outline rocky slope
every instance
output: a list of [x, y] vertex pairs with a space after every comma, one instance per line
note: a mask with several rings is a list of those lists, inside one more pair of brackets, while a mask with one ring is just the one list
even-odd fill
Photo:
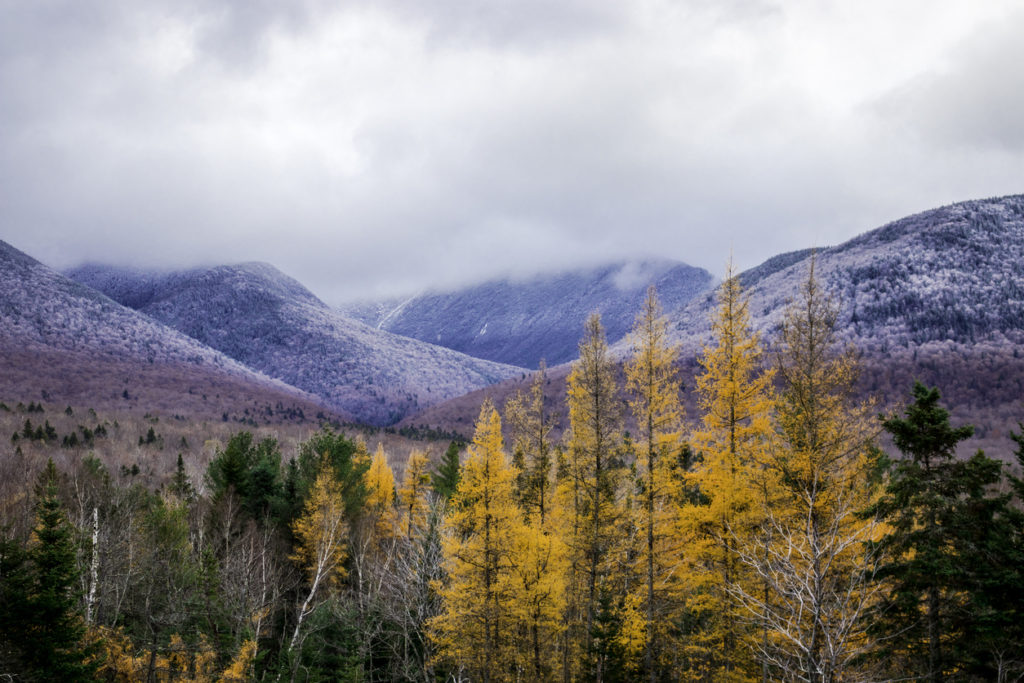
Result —
[[481, 358], [533, 368], [544, 358], [550, 366], [575, 359], [584, 321], [594, 310], [599, 311], [610, 340], [615, 341], [628, 334], [650, 283], [657, 287], [664, 311], [675, 311], [713, 284], [713, 278], [707, 271], [674, 261], [624, 261], [598, 267], [537, 276], [524, 280], [498, 280], [448, 293], [427, 293], [403, 301], [365, 302], [342, 308], [343, 313], [384, 330], [451, 348]]
[[433, 404], [522, 373], [522, 369], [474, 358], [457, 352], [379, 330], [350, 319], [331, 309], [295, 280], [260, 262], [159, 274], [95, 265], [84, 266], [68, 272], [69, 276], [120, 301], [247, 366], [321, 397], [326, 403], [371, 424], [385, 425]]

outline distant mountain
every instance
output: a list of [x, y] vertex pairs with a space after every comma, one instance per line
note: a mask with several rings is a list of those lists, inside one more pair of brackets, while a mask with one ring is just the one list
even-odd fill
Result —
[[164, 273], [151, 273], [91, 264], [68, 271], [69, 276], [251, 367], [318, 396], [327, 403], [371, 424], [386, 425], [429, 405], [522, 373], [521, 369], [475, 358], [444, 348], [378, 330], [348, 318], [333, 310], [293, 279], [262, 262]]
[[598, 267], [537, 276], [524, 280], [498, 280], [448, 293], [427, 293], [405, 300], [354, 304], [343, 308], [343, 313], [380, 329], [451, 348], [473, 356], [535, 369], [543, 358], [550, 366], [575, 359], [585, 319], [594, 311], [599, 311], [609, 339], [614, 342], [626, 335], [632, 326], [650, 284], [655, 284], [664, 311], [675, 311], [713, 284], [713, 277], [706, 271], [673, 260], [621, 261]]
[[[861, 382], [864, 393], [881, 399], [880, 409], [904, 401], [915, 378], [939, 387], [956, 420], [976, 424], [976, 438], [969, 447], [983, 446], [1003, 455], [1008, 453], [1007, 433], [1024, 415], [1024, 195], [958, 203], [901, 219], [834, 247], [781, 254], [739, 275], [750, 301], [751, 321], [769, 346], [774, 343], [786, 305], [797, 298], [814, 256], [816, 275], [840, 305], [839, 330], [841, 339], [857, 347], [865, 367]], [[681, 345], [683, 376], [691, 416], [697, 414], [691, 391], [701, 346], [711, 340], [710, 317], [715, 305], [715, 291], [706, 291], [669, 316], [674, 340]], [[492, 395], [498, 404], [525, 383], [509, 381], [408, 418], [406, 422], [459, 430], [469, 430], [483, 394]], [[551, 370], [554, 405], [564, 402], [564, 379], [568, 365]], [[631, 352], [628, 340], [620, 340], [611, 350], [623, 359]]]
[[[806, 279], [812, 256], [815, 260], [816, 273], [841, 307], [840, 324], [843, 336], [867, 354], [890, 354], [894, 349], [946, 344], [1010, 347], [1024, 342], [1024, 194], [1010, 197], [964, 202], [910, 216], [866, 233], [836, 247], [782, 254], [739, 276], [749, 296], [753, 325], [770, 337], [777, 329], [787, 303], [798, 296], [800, 284]], [[675, 318], [676, 338], [694, 351], [710, 331], [709, 314], [714, 306], [714, 293], [709, 292], [691, 301]]]
[[9, 400], [41, 400], [130, 409], [144, 401], [147, 410], [165, 409], [211, 417], [248, 411], [269, 417], [268, 411], [292, 415], [307, 414], [310, 419], [322, 408], [314, 397], [254, 371], [212, 349], [54, 271], [6, 243], [0, 241], [0, 395]]

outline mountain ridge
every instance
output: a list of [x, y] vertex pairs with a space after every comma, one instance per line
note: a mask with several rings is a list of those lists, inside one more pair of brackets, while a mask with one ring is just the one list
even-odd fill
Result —
[[[759, 265], [738, 274], [748, 300], [752, 326], [769, 349], [774, 344], [786, 305], [798, 297], [813, 256], [816, 277], [839, 304], [838, 335], [841, 343], [854, 346], [862, 360], [861, 392], [864, 396], [877, 395], [884, 401], [878, 409], [891, 409], [907, 396], [914, 379], [939, 387], [949, 404], [955, 420], [976, 425], [976, 436], [964, 450], [982, 447], [1009, 458], [1008, 432], [1024, 417], [1024, 353], [1020, 348], [1024, 343], [1024, 194], [961, 202], [920, 212], [882, 225], [837, 246], [796, 251], [771, 257]], [[671, 340], [680, 346], [680, 366], [689, 416], [699, 413], [692, 390], [702, 347], [711, 341], [711, 314], [716, 304], [716, 291], [705, 291], [669, 315]], [[500, 405], [515, 392], [528, 386], [523, 380], [511, 380], [407, 418], [404, 423], [465, 431], [485, 395]], [[549, 369], [552, 406], [563, 403], [568, 363]], [[632, 352], [629, 339], [620, 339], [610, 349], [621, 362]]]
[[139, 311], [251, 367], [318, 396], [327, 403], [372, 425], [387, 425], [424, 406], [453, 397], [522, 372], [521, 368], [498, 364], [375, 329], [344, 317], [321, 301], [298, 282], [267, 263], [250, 262], [152, 274], [140, 270], [92, 265], [69, 270], [68, 275], [88, 285], [140, 304]]
[[600, 312], [610, 339], [617, 340], [628, 332], [649, 284], [657, 286], [666, 309], [676, 309], [712, 285], [714, 279], [707, 271], [667, 259], [621, 260], [586, 268], [571, 269], [521, 278], [500, 278], [449, 292], [427, 292], [405, 298], [352, 304], [340, 309], [345, 314], [398, 334], [445, 346], [474, 356], [524, 367], [536, 368], [542, 358], [552, 366], [575, 358], [579, 334], [587, 317], [595, 310]]
[[287, 413], [287, 405], [314, 414], [324, 408], [313, 396], [255, 371], [230, 358], [115, 301], [88, 286], [69, 279], [7, 243], [0, 241], [0, 354], [5, 368], [0, 388], [7, 398], [19, 400], [36, 397], [48, 400], [88, 401], [121, 407], [143, 400], [209, 416], [279, 405]]

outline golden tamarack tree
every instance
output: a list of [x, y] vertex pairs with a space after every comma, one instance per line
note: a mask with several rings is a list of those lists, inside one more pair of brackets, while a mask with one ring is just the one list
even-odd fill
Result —
[[690, 476], [690, 483], [701, 495], [682, 513], [681, 536], [687, 540], [685, 586], [688, 613], [696, 625], [684, 647], [687, 654], [685, 665], [688, 675], [698, 679], [743, 680], [755, 675], [754, 644], [757, 632], [732, 595], [736, 585], [755, 593], [759, 584], [752, 570], [742, 562], [742, 552], [764, 532], [765, 513], [776, 488], [770, 469], [766, 467], [773, 444], [773, 371], [764, 367], [763, 352], [758, 336], [750, 329], [749, 307], [730, 265], [718, 295], [718, 306], [712, 320], [712, 339], [699, 358], [702, 371], [696, 378], [697, 402], [703, 414], [692, 441], [701, 459]]
[[860, 515], [877, 495], [877, 452], [871, 441], [876, 432], [869, 405], [855, 401], [856, 363], [852, 350], [840, 348], [835, 331], [838, 308], [815, 277], [813, 260], [799, 299], [790, 304], [783, 322], [778, 366], [783, 389], [775, 411], [780, 445], [769, 450], [767, 465], [780, 490], [765, 510], [764, 531], [741, 550], [742, 559], [763, 585], [762, 591], [741, 582], [732, 584], [733, 593], [767, 633], [758, 647], [760, 656], [783, 678], [814, 683], [856, 679], [858, 659], [868, 648], [866, 613], [879, 587], [872, 579], [875, 562], [868, 543], [880, 533], [874, 520]]
[[676, 367], [677, 351], [668, 341], [667, 322], [662, 316], [655, 290], [652, 285], [632, 330], [634, 354], [626, 363], [626, 389], [631, 397], [630, 406], [637, 425], [634, 446], [638, 475], [639, 503], [636, 516], [642, 540], [639, 546], [639, 561], [643, 578], [642, 600], [644, 607], [644, 665], [651, 682], [660, 678], [656, 658], [668, 646], [665, 631], [675, 615], [678, 597], [676, 568], [681, 550], [675, 528], [680, 515], [677, 503], [678, 482], [674, 480], [671, 459], [681, 446], [683, 410], [680, 401], [681, 385]]
[[319, 603], [323, 594], [335, 586], [345, 574], [344, 562], [347, 554], [348, 523], [345, 517], [345, 502], [342, 496], [341, 485], [326, 455], [321, 460], [317, 475], [301, 516], [293, 523], [292, 530], [296, 540], [295, 552], [292, 557], [304, 570], [308, 584], [304, 598], [297, 612], [295, 628], [288, 649], [293, 652], [300, 641], [303, 623]]
[[514, 606], [514, 596], [511, 588], [514, 563], [513, 553], [521, 516], [515, 497], [514, 482], [516, 474], [504, 452], [500, 418], [490, 401], [484, 401], [476, 429], [446, 521], [442, 543], [448, 580], [439, 588], [445, 611], [431, 622], [432, 635], [443, 658], [481, 681], [503, 681], [512, 668], [514, 658], [510, 616]]

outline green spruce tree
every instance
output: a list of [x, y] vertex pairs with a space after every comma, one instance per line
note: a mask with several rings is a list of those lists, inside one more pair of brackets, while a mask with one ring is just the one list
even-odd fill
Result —
[[948, 412], [939, 405], [940, 391], [917, 382], [913, 389], [914, 402], [905, 410], [905, 417], [893, 417], [882, 422], [903, 457], [893, 463], [885, 493], [872, 509], [887, 522], [891, 531], [878, 543], [888, 560], [881, 568], [878, 576], [892, 586], [881, 606], [875, 629], [885, 661], [907, 674], [932, 682], [966, 675], [970, 668], [985, 666], [985, 637], [999, 620], [990, 620], [987, 628], [980, 608], [990, 601], [1004, 559], [992, 556], [1002, 552], [992, 545], [1005, 528], [1008, 497], [989, 494], [990, 488], [1002, 479], [1001, 463], [978, 452], [968, 460], [956, 459], [956, 446], [974, 433], [971, 426], [951, 427]]

